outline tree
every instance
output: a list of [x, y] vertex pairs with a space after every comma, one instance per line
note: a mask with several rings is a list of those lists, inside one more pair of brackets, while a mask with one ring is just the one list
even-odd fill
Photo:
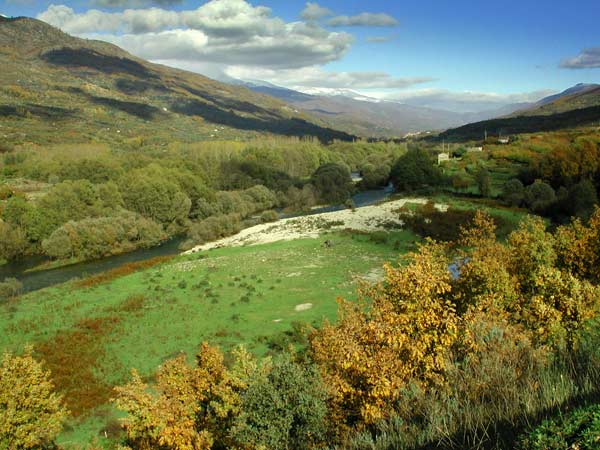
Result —
[[166, 173], [158, 166], [152, 165], [143, 169], [136, 170], [126, 175], [120, 181], [123, 198], [126, 208], [167, 226], [173, 224], [181, 224], [188, 216], [191, 206], [191, 200], [180, 188], [176, 182], [170, 180]]
[[350, 195], [353, 189], [352, 179], [349, 171], [344, 167], [338, 164], [333, 163], [329, 163], [321, 166], [315, 171], [311, 177], [311, 182], [321, 200], [328, 203], [343, 203]]
[[567, 198], [567, 213], [571, 216], [576, 216], [584, 218], [588, 218], [593, 213], [595, 205], [599, 204], [595, 186], [588, 178], [570, 187]]
[[504, 184], [503, 189], [501, 195], [502, 200], [507, 204], [511, 206], [518, 207], [521, 205], [524, 199], [524, 186], [522, 182], [518, 179], [513, 178], [509, 180]]
[[491, 179], [489, 173], [486, 167], [481, 164], [475, 174], [475, 178], [478, 188], [479, 192], [482, 197], [489, 197], [491, 193]]
[[525, 188], [524, 201], [528, 208], [532, 211], [538, 213], [542, 213], [548, 210], [548, 209], [556, 200], [556, 194], [552, 187], [547, 183], [538, 180], [531, 185]]
[[458, 336], [458, 319], [453, 304], [446, 298], [451, 289], [451, 279], [444, 247], [428, 240], [417, 253], [409, 254], [408, 265], [399, 267], [385, 266], [385, 282], [370, 288], [365, 288], [359, 293], [364, 302], [354, 303], [340, 300], [340, 320], [335, 326], [326, 322], [312, 337], [311, 344], [313, 354], [332, 396], [332, 421], [342, 425], [373, 424], [394, 414], [395, 405], [410, 382], [418, 383], [424, 389], [445, 384], [445, 368], [449, 360], [450, 351]]
[[53, 392], [54, 387], [50, 379], [50, 374], [32, 357], [32, 348], [28, 347], [22, 356], [16, 356], [10, 353], [4, 353], [0, 367], [0, 448], [19, 450], [24, 449], [37, 449], [49, 447], [60, 431], [67, 414], [60, 396]]
[[165, 362], [156, 373], [156, 383], [151, 387], [143, 381], [136, 371], [132, 370], [132, 380], [126, 385], [115, 389], [117, 395], [115, 402], [117, 408], [127, 413], [127, 417], [122, 421], [127, 437], [127, 444], [131, 447], [141, 450], [163, 449], [168, 450], [196, 450], [231, 447], [230, 430], [235, 420], [240, 414], [241, 392], [248, 388], [250, 378], [259, 377], [261, 370], [252, 357], [241, 347], [234, 352], [235, 364], [229, 371], [225, 366], [222, 353], [216, 348], [203, 343], [197, 356], [195, 366], [190, 366], [187, 362], [184, 354]]
[[87, 259], [93, 259], [134, 250], [143, 247], [150, 247], [159, 243], [164, 240], [166, 236], [161, 225], [140, 215], [126, 211], [112, 217], [89, 218], [78, 221], [70, 221], [56, 229], [49, 237], [42, 242], [42, 247], [45, 253], [52, 258], [61, 259], [72, 257]]
[[322, 442], [325, 432], [325, 426], [327, 414], [326, 391], [316, 367], [294, 362], [289, 355], [282, 355], [273, 363], [273, 367], [267, 375], [253, 380], [242, 396], [242, 412], [233, 431], [233, 436], [241, 448], [296, 449], [304, 449], [311, 448]]
[[567, 271], [580, 278], [587, 279], [597, 283], [600, 279], [600, 208], [596, 207], [587, 224], [580, 219], [576, 218], [571, 224], [559, 227], [555, 234], [555, 246], [557, 254], [559, 268]]
[[390, 173], [390, 177], [396, 189], [400, 191], [410, 191], [421, 188], [425, 186], [436, 186], [443, 183], [443, 176], [438, 166], [433, 161], [425, 151], [417, 148], [409, 150], [408, 152], [399, 158], [392, 168]]
[[28, 247], [28, 242], [25, 233], [22, 228], [0, 220], [0, 259], [12, 260], [22, 256]]

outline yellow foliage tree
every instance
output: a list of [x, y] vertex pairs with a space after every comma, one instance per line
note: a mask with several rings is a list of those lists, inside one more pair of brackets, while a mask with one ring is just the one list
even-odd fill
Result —
[[576, 219], [569, 225], [559, 227], [555, 233], [556, 245], [559, 266], [569, 271], [579, 278], [585, 278], [597, 282], [600, 280], [600, 208], [596, 207], [586, 226], [580, 219]]
[[41, 363], [37, 362], [32, 355], [32, 348], [28, 347], [22, 356], [16, 356], [9, 353], [4, 353], [0, 367], [0, 448], [14, 450], [43, 448], [51, 444], [61, 430], [67, 413], [60, 396], [53, 391], [54, 387], [50, 379], [50, 373], [44, 370]]
[[168, 361], [159, 368], [155, 383], [151, 386], [143, 382], [136, 370], [132, 371], [132, 380], [126, 385], [115, 389], [117, 395], [115, 401], [117, 408], [129, 414], [122, 422], [127, 435], [127, 442], [130, 447], [141, 450], [157, 449], [182, 450], [203, 450], [212, 448], [217, 443], [221, 446], [230, 447], [228, 435], [229, 429], [241, 411], [241, 402], [240, 393], [244, 391], [252, 378], [260, 375], [267, 365], [259, 367], [254, 358], [243, 347], [234, 351], [235, 363], [229, 371], [225, 368], [223, 354], [216, 348], [203, 343], [196, 359], [197, 363], [195, 367], [188, 365], [185, 354]]
[[313, 335], [311, 341], [314, 359], [320, 365], [325, 382], [330, 388], [333, 406], [334, 420], [348, 424], [359, 423], [372, 424], [381, 419], [389, 417], [394, 412], [393, 403], [398, 400], [409, 381], [415, 381], [425, 387], [444, 384], [444, 373], [451, 349], [457, 339], [458, 321], [453, 305], [446, 297], [451, 288], [447, 260], [443, 246], [429, 240], [418, 252], [410, 255], [408, 265], [399, 267], [385, 266], [386, 275], [383, 283], [372, 288], [364, 287], [360, 294], [363, 301], [355, 304], [340, 299], [341, 315], [338, 325], [325, 323], [321, 330]]

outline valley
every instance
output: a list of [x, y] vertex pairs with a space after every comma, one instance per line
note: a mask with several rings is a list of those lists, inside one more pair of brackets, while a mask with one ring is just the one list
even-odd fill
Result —
[[[245, 0], [119, 1], [95, 1], [42, 7], [31, 2], [7, 2], [7, 10], [29, 12], [0, 18], [0, 450], [271, 450], [350, 449], [594, 450], [600, 438], [600, 205], [600, 86], [590, 79], [598, 49], [589, 48], [550, 67], [524, 57], [506, 60], [497, 28], [530, 24], [529, 15], [515, 12], [510, 23], [487, 5], [451, 5], [460, 14], [428, 28], [443, 8], [414, 23], [393, 18], [394, 4], [379, 5], [388, 12], [351, 12], [355, 5], [304, 3], [291, 13], [291, 2], [265, 5]], [[405, 5], [408, 14], [423, 5]]]

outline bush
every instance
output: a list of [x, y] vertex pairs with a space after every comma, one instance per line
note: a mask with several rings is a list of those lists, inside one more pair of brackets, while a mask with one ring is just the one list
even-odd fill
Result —
[[521, 450], [559, 450], [568, 449], [591, 450], [600, 448], [600, 404], [595, 404], [590, 406], [577, 409], [563, 416], [547, 420], [531, 431], [525, 436], [521, 438], [518, 447]]
[[226, 215], [212, 216], [200, 222], [194, 223], [188, 228], [188, 235], [191, 240], [197, 244], [213, 241], [223, 237], [229, 236], [235, 234], [240, 231], [242, 226], [240, 214], [228, 214]]
[[7, 278], [2, 282], [0, 282], [0, 300], [12, 298], [17, 296], [21, 291], [23, 286], [21, 282], [14, 278]]
[[50, 447], [56, 437], [62, 429], [62, 425], [67, 415], [60, 396], [53, 392], [54, 387], [50, 380], [50, 375], [32, 356], [32, 349], [28, 348], [23, 356], [15, 356], [9, 353], [5, 353], [0, 364], [0, 448], [11, 449], [38, 449]]
[[269, 211], [265, 211], [261, 214], [260, 221], [264, 223], [278, 221], [279, 217], [276, 211], [272, 210], [267, 210]]
[[325, 389], [316, 368], [309, 365], [296, 363], [287, 355], [283, 355], [274, 362], [272, 370], [266, 377], [254, 380], [242, 397], [242, 413], [232, 433], [235, 440], [244, 448], [295, 449], [307, 449], [322, 443], [325, 436], [327, 411]]
[[85, 219], [75, 222], [69, 222], [54, 231], [47, 239], [42, 242], [42, 247], [45, 253], [52, 258], [60, 259], [71, 258], [94, 259], [126, 252], [139, 248], [153, 246], [166, 239], [162, 226], [137, 214], [131, 213], [123, 213], [114, 217], [105, 217]]

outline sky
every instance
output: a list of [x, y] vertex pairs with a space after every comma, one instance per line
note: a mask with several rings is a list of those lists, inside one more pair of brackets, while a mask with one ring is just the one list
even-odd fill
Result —
[[9, 16], [25, 15], [41, 19], [73, 35], [110, 41], [143, 58], [222, 79], [264, 80], [281, 86], [308, 92], [336, 89], [348, 89], [373, 97], [464, 112], [488, 109], [510, 103], [534, 101], [579, 83], [600, 83], [600, 0], [544, 1], [520, 0], [473, 1], [423, 0], [416, 1], [378, 0], [322, 0], [311, 2], [288, 0], [71, 0], [36, 1], [32, 0], [0, 0], [0, 13]]

